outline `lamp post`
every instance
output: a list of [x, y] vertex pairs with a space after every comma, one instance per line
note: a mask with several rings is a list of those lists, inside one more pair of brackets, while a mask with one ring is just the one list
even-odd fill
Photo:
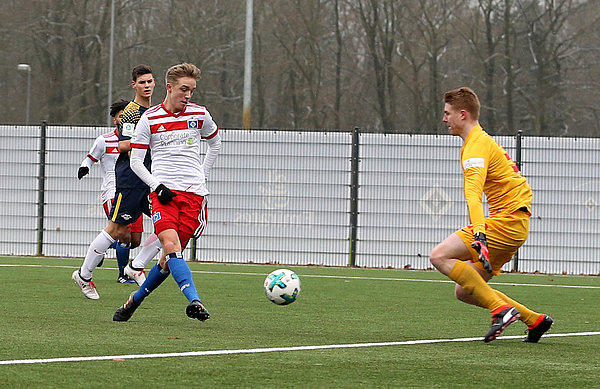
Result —
[[27, 87], [26, 108], [26, 119], [25, 124], [28, 125], [29, 123], [30, 101], [30, 84], [31, 66], [28, 64], [22, 64], [24, 63], [17, 65], [17, 70], [20, 71], [26, 71], [27, 73]]
[[243, 95], [243, 129], [250, 129], [251, 125], [251, 91], [252, 69], [252, 45], [253, 23], [253, 0], [246, 0], [246, 14], [245, 37], [245, 49], [244, 72]]
[[108, 99], [106, 112], [107, 114], [107, 126], [110, 127], [114, 124], [112, 122], [112, 118], [110, 115], [110, 109], [112, 102], [113, 67], [114, 57], [114, 46], [115, 8], [115, 1], [113, 0], [111, 2], [111, 17], [110, 28], [109, 61], [109, 74], [107, 98]]

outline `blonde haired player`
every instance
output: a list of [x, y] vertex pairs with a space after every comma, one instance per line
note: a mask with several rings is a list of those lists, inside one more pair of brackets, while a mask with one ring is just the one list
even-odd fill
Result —
[[[207, 109], [190, 101], [200, 76], [200, 71], [194, 64], [184, 63], [170, 67], [166, 74], [167, 95], [162, 104], [150, 108], [142, 116], [136, 127], [131, 142], [131, 168], [151, 189], [151, 212], [155, 230], [161, 242], [165, 256], [150, 270], [146, 279], [137, 291], [131, 294], [126, 303], [116, 311], [113, 317], [113, 321], [127, 321], [145, 298], [171, 274], [189, 303], [186, 309], [187, 316], [204, 322], [211, 316], [200, 300], [189, 268], [181, 253], [190, 239], [201, 235], [206, 225], [208, 189], [206, 179], [221, 149], [221, 141], [217, 126]], [[152, 173], [144, 166], [143, 161], [149, 148], [152, 152]], [[206, 154], [202, 159], [200, 145], [203, 140], [209, 144]]]
[[[430, 255], [430, 261], [438, 270], [456, 282], [455, 295], [461, 301], [489, 309], [492, 316], [492, 326], [484, 338], [484, 342], [490, 342], [503, 332], [506, 327], [519, 319], [528, 326], [528, 333], [523, 341], [537, 343], [543, 334], [551, 328], [553, 321], [550, 316], [533, 311], [502, 293], [491, 288], [487, 283], [494, 275], [499, 275], [501, 267], [508, 262], [527, 238], [532, 196], [531, 188], [507, 153], [486, 133], [478, 122], [480, 106], [478, 98], [470, 88], [463, 87], [446, 92], [443, 121], [448, 127], [450, 134], [461, 137], [464, 142], [461, 151], [461, 162], [464, 178], [464, 192], [471, 224], [453, 233], [433, 249]], [[485, 192], [489, 208], [489, 217], [484, 216], [482, 196]]]

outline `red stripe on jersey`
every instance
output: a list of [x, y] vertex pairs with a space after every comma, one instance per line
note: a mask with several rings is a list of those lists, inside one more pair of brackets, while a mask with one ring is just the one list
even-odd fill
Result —
[[168, 116], [170, 115], [160, 115], [155, 117], [149, 116], [161, 110], [162, 106], [162, 104], [160, 105], [158, 105], [151, 107], [145, 111], [145, 113], [148, 117], [150, 119], [158, 117], [163, 117]]
[[[154, 113], [156, 110], [151, 111], [148, 115], [149, 120], [154, 120], [167, 117], [177, 117], [193, 115], [206, 115], [205, 107], [190, 103], [184, 107], [183, 111], [175, 114], [171, 112], [165, 107], [164, 102], [160, 106], [156, 106], [162, 109], [166, 112], [155, 116], [150, 116], [150, 113]], [[194, 109], [199, 110], [197, 109], [203, 110], [199, 112], [197, 111], [193, 111]], [[188, 112], [189, 109], [192, 109], [192, 112]]]
[[218, 132], [218, 128], [217, 128], [214, 133], [207, 137], [203, 137], [203, 139], [210, 139], [214, 137]]
[[117, 147], [108, 147], [107, 145], [105, 152], [108, 154], [117, 154], [121, 153], [119, 151], [118, 145]]
[[[170, 122], [155, 124], [150, 125], [150, 129], [152, 134], [160, 132], [166, 132], [179, 130], [188, 129], [188, 121], [177, 121], [175, 122]], [[199, 121], [199, 127], [201, 127], [201, 121]]]
[[182, 116], [199, 115], [204, 115], [207, 113], [203, 112], [184, 112], [186, 111], [182, 112], [177, 116]]
[[201, 115], [206, 115], [206, 108], [203, 106], [193, 103], [188, 103], [181, 114], [179, 115], [192, 115], [196, 114]]
[[174, 116], [172, 114], [168, 113], [167, 114], [163, 114], [155, 116], [152, 116], [148, 115], [148, 119], [151, 120], [159, 119], [162, 118]]
[[205, 115], [205, 112], [187, 112], [183, 111], [176, 114], [169, 113], [153, 116], [148, 116], [149, 120], [154, 120], [163, 118], [168, 117], [174, 117], [178, 118], [183, 116], [198, 115]]
[[133, 148], [144, 149], [148, 149], [149, 147], [148, 145], [140, 144], [130, 143], [130, 147]]
[[89, 158], [94, 162], [98, 162], [98, 160], [91, 155], [89, 154], [86, 156]]

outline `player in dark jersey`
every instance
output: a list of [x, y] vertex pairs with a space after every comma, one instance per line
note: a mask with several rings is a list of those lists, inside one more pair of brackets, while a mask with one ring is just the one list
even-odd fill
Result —
[[[119, 142], [119, 133], [121, 126], [121, 120], [123, 111], [129, 102], [120, 98], [112, 104], [110, 108], [110, 113], [115, 127], [112, 131], [98, 136], [89, 152], [82, 162], [78, 170], [78, 178], [81, 179], [88, 174], [93, 164], [97, 163], [101, 166], [103, 181], [101, 189], [101, 198], [104, 212], [108, 218], [113, 203], [116, 188], [115, 179], [115, 164], [120, 154], [118, 146]], [[123, 244], [118, 240], [110, 246], [116, 250], [116, 257], [119, 268], [118, 282], [123, 283], [132, 283], [135, 281], [126, 275], [125, 276], [124, 270], [129, 261], [129, 256], [130, 248], [129, 244]], [[102, 266], [102, 262], [98, 265]]]
[[[143, 229], [141, 214], [145, 213], [149, 215], [149, 206], [148, 202], [149, 188], [130, 168], [130, 149], [129, 142], [131, 138], [132, 132], [143, 113], [148, 107], [132, 101], [127, 106], [123, 112], [122, 119], [122, 130], [119, 137], [119, 151], [121, 152], [115, 164], [115, 173], [116, 185], [115, 200], [109, 215], [110, 220], [121, 225], [130, 225], [131, 235], [130, 241], [133, 248], [139, 246]], [[144, 165], [150, 170], [151, 158], [145, 158]]]
[[[92, 242], [89, 247], [83, 263], [80, 269], [73, 272], [72, 279], [77, 283], [85, 297], [92, 299], [100, 299], [92, 280], [92, 273], [101, 261], [112, 243], [117, 240], [130, 244], [132, 248], [139, 246], [143, 229], [141, 213], [150, 214], [148, 199], [149, 187], [143, 182], [131, 171], [129, 163], [129, 140], [132, 134], [132, 130], [144, 111], [149, 107], [151, 98], [155, 85], [155, 80], [151, 68], [146, 65], [137, 65], [132, 72], [132, 88], [136, 90], [135, 100], [127, 105], [122, 114], [119, 138], [119, 148], [120, 154], [115, 165], [116, 186], [115, 199], [109, 215], [109, 223]], [[146, 167], [150, 167], [150, 158], [148, 158]]]

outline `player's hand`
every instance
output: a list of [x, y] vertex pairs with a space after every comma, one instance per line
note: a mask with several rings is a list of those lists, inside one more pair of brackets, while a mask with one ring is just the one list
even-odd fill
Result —
[[79, 167], [77, 176], [80, 181], [85, 175], [89, 174], [89, 168], [85, 166], [80, 166], [82, 167]]
[[471, 246], [477, 251], [479, 255], [479, 259], [482, 263], [484, 268], [487, 272], [491, 274], [493, 270], [490, 262], [489, 251], [485, 234], [481, 232], [474, 235], [475, 240], [472, 242]]
[[177, 194], [173, 192], [163, 184], [159, 184], [155, 190], [154, 192], [157, 194], [157, 197], [160, 203], [165, 204], [169, 203], [176, 195]]

